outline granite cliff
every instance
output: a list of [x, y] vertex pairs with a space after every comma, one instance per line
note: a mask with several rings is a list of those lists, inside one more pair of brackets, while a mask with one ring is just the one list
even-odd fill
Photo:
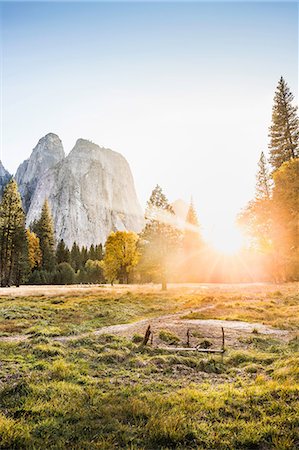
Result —
[[11, 177], [10, 173], [5, 169], [1, 161], [0, 162], [0, 198], [2, 197], [3, 191], [6, 185], [10, 179]]
[[62, 143], [57, 135], [50, 133], [39, 141], [28, 160], [24, 161], [18, 169], [16, 175], [27, 216], [27, 226], [39, 217], [44, 200], [48, 199], [52, 212], [57, 240], [63, 239], [70, 248], [74, 241], [81, 246], [87, 246], [104, 242], [111, 231], [124, 230], [141, 231], [143, 224], [143, 212], [138, 201], [130, 168], [124, 157], [120, 154], [109, 149], [103, 148], [87, 140], [78, 139], [72, 151], [65, 158]]

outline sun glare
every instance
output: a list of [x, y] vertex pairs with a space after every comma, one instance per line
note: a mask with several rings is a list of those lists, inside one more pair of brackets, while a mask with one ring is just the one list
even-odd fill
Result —
[[236, 226], [237, 225], [232, 224], [231, 226], [227, 226], [211, 230], [208, 237], [209, 241], [214, 248], [216, 250], [220, 253], [227, 255], [231, 255], [235, 254], [242, 248], [243, 242], [243, 237], [240, 231]]

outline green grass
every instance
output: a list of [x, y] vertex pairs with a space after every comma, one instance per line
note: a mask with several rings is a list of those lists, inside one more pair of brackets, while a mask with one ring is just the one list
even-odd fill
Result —
[[[284, 292], [280, 285], [278, 295], [258, 294], [247, 301], [241, 294], [235, 299], [228, 293], [213, 294], [213, 299], [206, 300], [202, 295], [186, 293], [125, 293], [121, 295], [111, 293], [64, 297], [58, 304], [55, 298], [41, 297], [1, 299], [1, 327], [8, 321], [19, 329], [17, 333], [6, 330], [5, 334], [23, 334], [28, 338], [23, 341], [0, 341], [0, 448], [5, 449], [141, 449], [257, 449], [296, 450], [299, 445], [299, 366], [298, 361], [299, 339], [295, 337], [288, 341], [253, 333], [240, 339], [240, 348], [231, 349], [223, 356], [209, 356], [193, 352], [172, 353], [164, 349], [140, 347], [139, 336], [125, 338], [109, 335], [88, 335], [72, 340], [56, 341], [56, 336], [76, 334], [102, 326], [174, 312], [183, 312], [197, 306], [211, 303], [229, 305], [238, 304], [232, 314], [236, 316], [244, 304], [262, 303], [266, 315], [269, 304], [275, 306], [276, 316], [271, 319], [274, 326], [279, 319], [279, 307], [287, 318], [286, 303], [291, 315], [299, 301], [296, 293]], [[213, 319], [222, 315], [223, 306], [205, 312]], [[298, 316], [285, 321], [291, 330]]]
[[179, 343], [180, 339], [176, 334], [171, 332], [168, 330], [162, 330], [164, 329], [160, 330], [159, 335], [160, 340], [164, 341], [166, 343], [171, 344], [175, 344]]

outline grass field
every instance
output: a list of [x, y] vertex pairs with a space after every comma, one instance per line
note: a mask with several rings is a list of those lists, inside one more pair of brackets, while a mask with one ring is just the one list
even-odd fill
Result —
[[[299, 361], [299, 285], [294, 283], [283, 285], [215, 285], [172, 286], [165, 294], [155, 286], [137, 287], [120, 286], [112, 289], [107, 287], [25, 288], [0, 291], [0, 448], [11, 449], [170, 449], [174, 448], [219, 449], [297, 449], [299, 445]], [[226, 320], [227, 326], [227, 350], [224, 356], [201, 354], [197, 352], [173, 352], [164, 347], [185, 346], [185, 330], [191, 326], [193, 343], [205, 342], [214, 347], [218, 345], [219, 323], [210, 319]], [[139, 341], [148, 323], [154, 324], [155, 332], [154, 344], [141, 349]], [[132, 327], [115, 327], [113, 333], [100, 333], [101, 327], [136, 322]], [[246, 323], [254, 323], [251, 328], [245, 327]]]

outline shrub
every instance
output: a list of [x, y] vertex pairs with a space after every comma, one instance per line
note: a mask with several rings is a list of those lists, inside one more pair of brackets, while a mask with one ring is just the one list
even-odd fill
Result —
[[60, 263], [57, 267], [57, 269], [53, 278], [53, 283], [56, 284], [73, 284], [75, 281], [75, 274], [74, 270], [69, 263], [63, 262], [64, 263]]
[[142, 342], [144, 338], [141, 334], [135, 333], [132, 338], [132, 342], [137, 343], [138, 343]]
[[175, 334], [167, 330], [160, 330], [159, 334], [159, 338], [163, 341], [169, 344], [175, 344], [179, 342], [180, 341], [179, 337]]

